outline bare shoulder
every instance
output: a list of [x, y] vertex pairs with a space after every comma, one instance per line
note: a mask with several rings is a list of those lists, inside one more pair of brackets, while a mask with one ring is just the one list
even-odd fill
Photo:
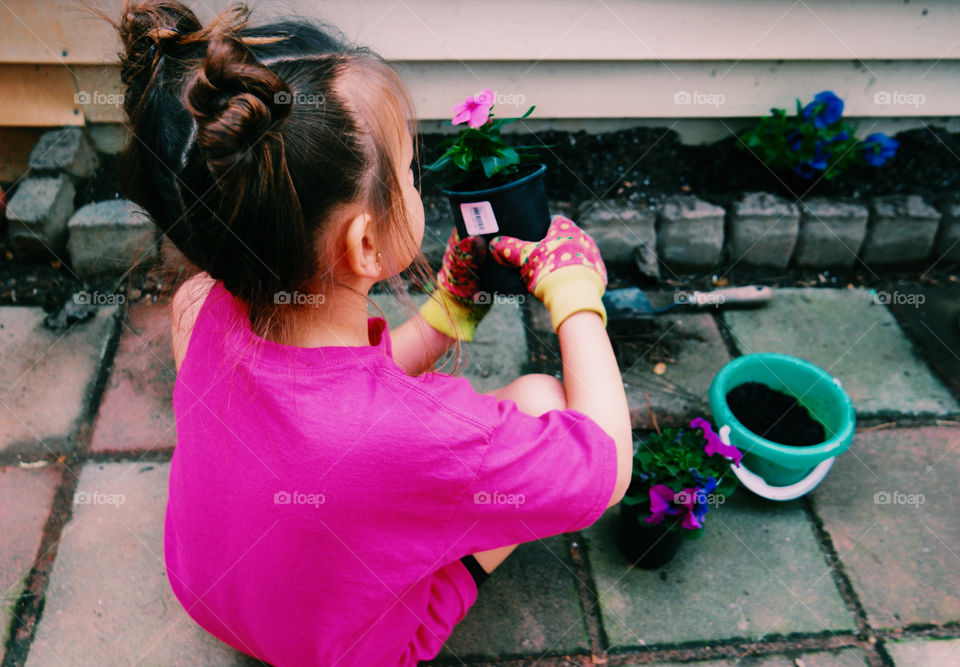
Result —
[[171, 326], [174, 360], [178, 372], [186, 352], [191, 333], [204, 300], [215, 282], [205, 271], [193, 276], [182, 284], [173, 297], [171, 303]]

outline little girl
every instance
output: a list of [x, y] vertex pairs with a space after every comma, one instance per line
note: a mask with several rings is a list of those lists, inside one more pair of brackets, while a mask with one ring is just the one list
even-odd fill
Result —
[[[145, 207], [171, 242], [200, 270], [174, 296], [171, 316], [177, 376], [173, 396], [178, 441], [171, 465], [165, 527], [165, 558], [170, 587], [197, 624], [236, 649], [274, 665], [410, 665], [432, 658], [477, 598], [477, 586], [519, 543], [586, 528], [623, 496], [631, 476], [631, 433], [626, 398], [605, 328], [605, 270], [594, 242], [571, 221], [558, 215], [539, 244], [498, 236], [487, 249], [476, 237], [450, 240], [429, 300], [404, 323], [389, 332], [383, 317], [367, 317], [369, 288], [386, 279], [403, 290], [398, 274], [410, 267], [428, 272], [420, 250], [425, 216], [413, 172], [415, 115], [402, 79], [381, 57], [303, 19], [251, 26], [246, 7], [236, 7], [205, 26], [179, 1], [127, 2], [117, 28], [123, 41], [124, 106], [134, 135], [124, 152], [131, 196]], [[526, 375], [488, 394], [477, 394], [466, 379], [431, 370], [436, 360], [459, 341], [470, 341], [489, 305], [474, 303], [475, 270], [484, 260], [517, 266], [531, 293], [546, 303], [561, 345], [564, 383], [546, 375]]]

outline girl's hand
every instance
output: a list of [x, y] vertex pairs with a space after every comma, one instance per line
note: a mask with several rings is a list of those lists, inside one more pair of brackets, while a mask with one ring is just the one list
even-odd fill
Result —
[[552, 324], [555, 332], [566, 317], [581, 310], [592, 310], [600, 314], [605, 326], [606, 314], [601, 299], [607, 283], [607, 273], [598, 249], [593, 239], [570, 219], [556, 214], [545, 237], [540, 242], [529, 242], [507, 236], [497, 236], [490, 241], [489, 251], [497, 262], [504, 265], [518, 267], [529, 291], [544, 303], [550, 312]]
[[437, 286], [430, 298], [420, 309], [421, 314], [432, 327], [450, 337], [466, 341], [472, 341], [477, 326], [490, 309], [492, 300], [478, 298], [478, 270], [487, 254], [483, 237], [471, 236], [461, 240], [455, 228], [449, 238], [437, 276]]

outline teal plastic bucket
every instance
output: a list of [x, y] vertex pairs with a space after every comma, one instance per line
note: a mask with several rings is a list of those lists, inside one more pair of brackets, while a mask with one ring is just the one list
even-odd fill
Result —
[[[718, 429], [726, 425], [730, 427], [729, 441], [743, 452], [742, 465], [772, 486], [783, 486], [795, 484], [810, 475], [820, 463], [845, 451], [851, 444], [855, 426], [855, 413], [852, 403], [838, 380], [814, 364], [794, 356], [774, 353], [757, 353], [742, 356], [726, 364], [715, 377], [709, 389], [709, 403], [713, 417]], [[790, 446], [768, 440], [749, 430], [733, 415], [726, 401], [726, 395], [732, 388], [747, 382], [757, 382], [792, 396], [809, 411], [812, 417], [823, 424], [827, 436], [825, 442], [809, 446]]]

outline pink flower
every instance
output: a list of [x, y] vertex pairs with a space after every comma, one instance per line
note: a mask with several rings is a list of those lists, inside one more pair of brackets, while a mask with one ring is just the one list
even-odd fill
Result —
[[453, 106], [451, 110], [453, 114], [452, 125], [460, 124], [466, 121], [471, 128], [478, 128], [485, 124], [489, 118], [490, 110], [494, 103], [494, 95], [492, 90], [486, 89], [472, 97], [469, 97], [463, 102]]
[[704, 449], [705, 453], [709, 456], [715, 454], [719, 454], [723, 457], [732, 460], [736, 466], [739, 466], [742, 454], [735, 446], [724, 444], [720, 438], [713, 430], [709, 422], [701, 418], [695, 418], [690, 423], [690, 428], [699, 428], [703, 431], [707, 444]]

